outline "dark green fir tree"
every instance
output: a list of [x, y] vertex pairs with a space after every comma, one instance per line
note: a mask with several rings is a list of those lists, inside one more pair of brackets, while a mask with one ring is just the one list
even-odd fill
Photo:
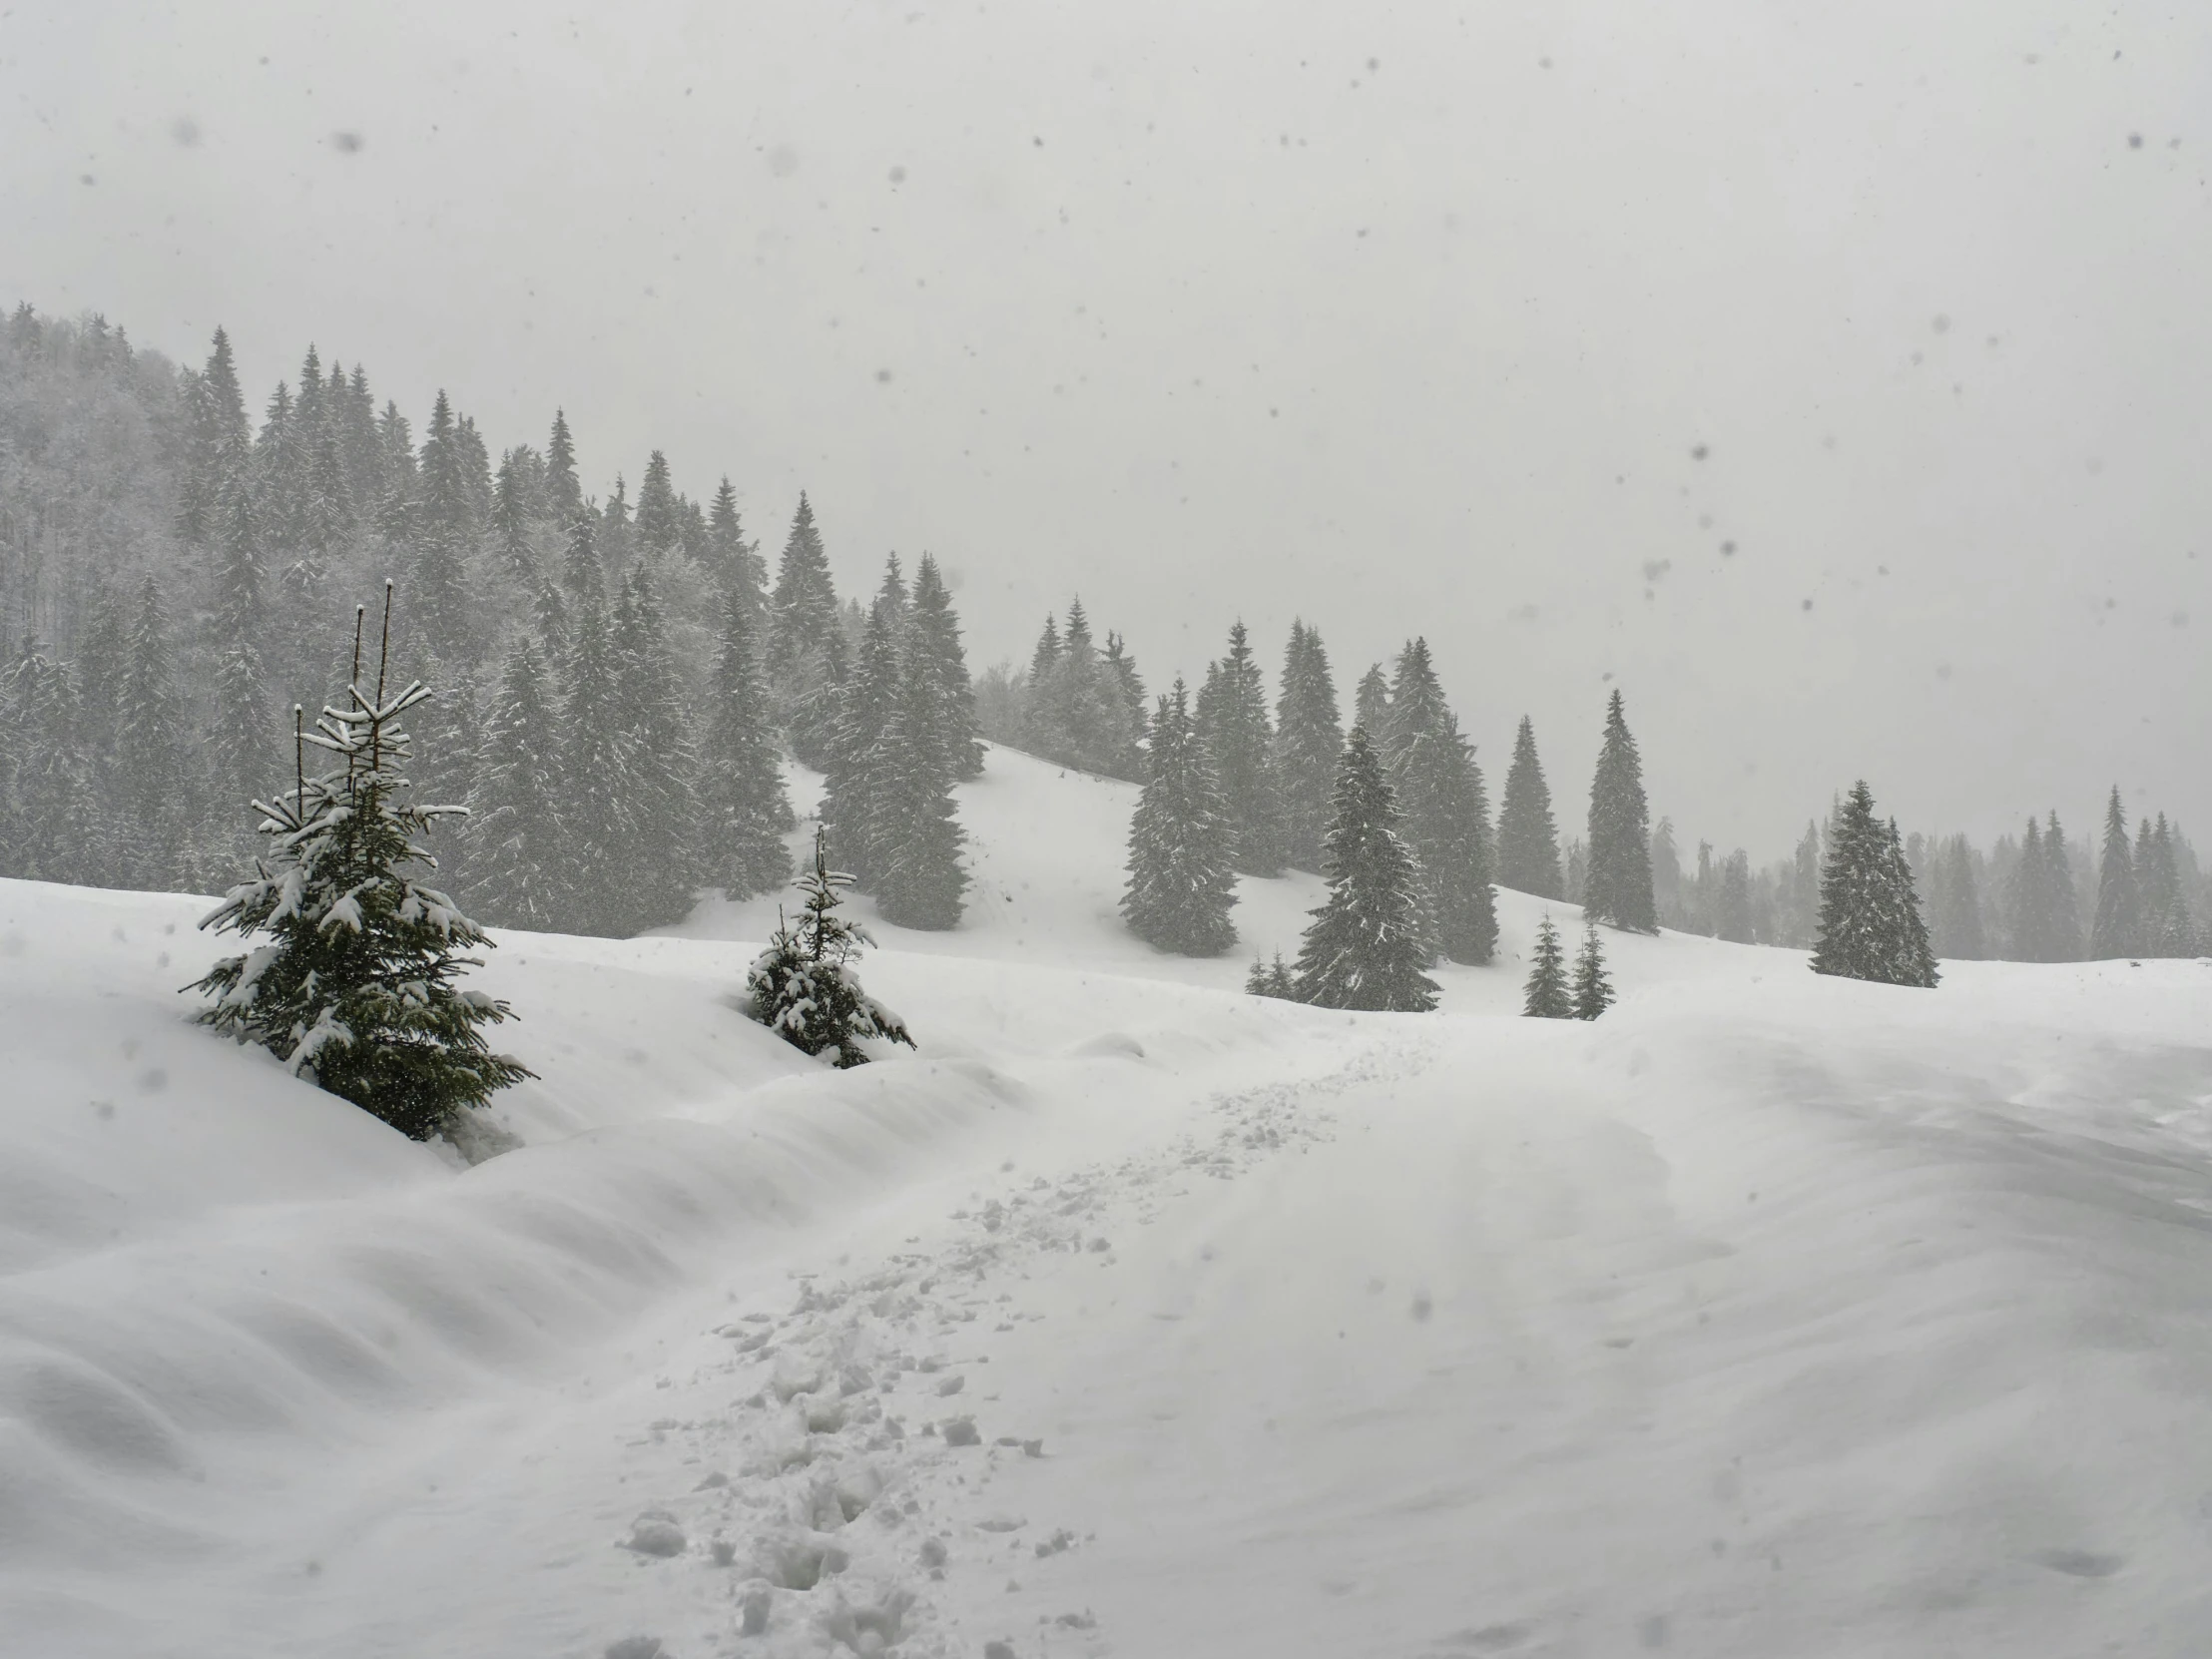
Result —
[[1525, 1017], [1564, 1019], [1575, 1017], [1574, 1001], [1569, 988], [1564, 949], [1557, 929], [1547, 912], [1541, 919], [1532, 950], [1531, 968], [1525, 984], [1523, 1013]]
[[1385, 1011], [1430, 1011], [1439, 989], [1423, 970], [1434, 952], [1419, 868], [1412, 850], [1400, 834], [1397, 812], [1383, 768], [1363, 727], [1355, 726], [1340, 764], [1328, 846], [1329, 895], [1305, 933], [1297, 969], [1298, 999], [1324, 1007]]
[[1549, 790], [1539, 760], [1530, 719], [1524, 715], [1519, 724], [1512, 759], [1506, 777], [1497, 828], [1497, 878], [1502, 887], [1557, 901], [1564, 892], [1557, 831]]
[[1319, 872], [1323, 866], [1337, 765], [1345, 742], [1329, 659], [1318, 631], [1294, 620], [1285, 659], [1277, 711], [1275, 769], [1283, 815], [1284, 859], [1294, 867]]
[[1609, 699], [1603, 742], [1591, 789], [1588, 829], [1588, 864], [1581, 901], [1586, 912], [1595, 919], [1629, 931], [1656, 933], [1658, 929], [1650, 866], [1648, 813], [1637, 746], [1626, 725], [1621, 694], [1616, 690]]
[[1237, 934], [1229, 916], [1235, 899], [1235, 877], [1231, 861], [1230, 829], [1210, 759], [1196, 733], [1186, 688], [1179, 678], [1172, 692], [1159, 698], [1153, 721], [1149, 772], [1130, 826], [1129, 884], [1120, 904], [1131, 931], [1158, 948], [1189, 956], [1217, 956], [1235, 944]]
[[938, 709], [945, 725], [956, 778], [964, 780], [980, 777], [983, 770], [983, 747], [979, 738], [974, 693], [964, 654], [959, 620], [952, 606], [950, 593], [935, 558], [925, 552], [919, 560], [913, 584], [905, 647], [918, 665], [935, 680]]
[[812, 867], [796, 884], [806, 897], [796, 924], [781, 919], [768, 947], [749, 971], [748, 988], [752, 1016], [794, 1045], [841, 1070], [867, 1063], [866, 1043], [873, 1040], [917, 1046], [902, 1020], [863, 990], [854, 967], [863, 947], [873, 943], [862, 928], [839, 915], [841, 889], [851, 883], [850, 875], [830, 868], [824, 837], [818, 831]]
[[1494, 953], [1497, 931], [1491, 875], [1491, 842], [1486, 796], [1480, 772], [1440, 689], [1424, 640], [1416, 639], [1400, 654], [1391, 697], [1392, 746], [1387, 759], [1389, 777], [1408, 841], [1420, 864], [1435, 946], [1446, 959], [1470, 965], [1487, 964]]
[[566, 919], [561, 890], [561, 783], [553, 698], [544, 665], [533, 642], [524, 637], [509, 652], [485, 731], [470, 840], [475, 869], [474, 900], [478, 915], [492, 925], [540, 931], [558, 931]]
[[957, 819], [953, 788], [967, 749], [956, 708], [935, 665], [917, 649], [917, 633], [909, 622], [899, 668], [895, 697], [882, 744], [877, 799], [868, 839], [878, 866], [874, 889], [880, 915], [890, 923], [915, 929], [942, 930], [958, 925], [968, 879], [958, 856], [965, 837]]
[[1273, 764], [1274, 736], [1269, 718], [1264, 678], [1241, 619], [1231, 627], [1227, 654], [1211, 666], [1195, 706], [1199, 737], [1211, 756], [1231, 828], [1232, 863], [1244, 873], [1273, 877], [1283, 869], [1283, 810]]
[[701, 770], [703, 846], [699, 863], [708, 882], [722, 886], [732, 899], [774, 891], [790, 877], [790, 857], [782, 835], [795, 824], [778, 761], [769, 702], [755, 652], [756, 606], [740, 585], [726, 591]]
[[2093, 959], [2113, 959], [2139, 955], [2143, 944], [2143, 915], [2126, 816], [2116, 784], [2109, 796], [2090, 954]]
[[700, 884], [695, 860], [700, 847], [697, 761], [688, 709], [655, 592], [646, 568], [641, 565], [626, 581], [618, 598], [611, 635], [620, 719], [631, 760], [630, 830], [625, 866], [629, 916], [628, 932], [679, 921], [690, 910]]
[[456, 1134], [461, 1116], [532, 1073], [516, 1059], [491, 1051], [481, 1028], [512, 1016], [508, 1004], [459, 986], [462, 969], [481, 964], [463, 952], [492, 942], [447, 897], [407, 872], [427, 860], [420, 843], [431, 814], [411, 801], [404, 771], [411, 748], [399, 720], [428, 694], [419, 681], [387, 696], [379, 673], [375, 690], [327, 712], [301, 740], [330, 758], [329, 769], [308, 780], [300, 757], [291, 788], [262, 809], [272, 854], [201, 925], [269, 942], [220, 962], [191, 987], [211, 998], [199, 1021], [270, 1050], [294, 1073], [362, 1108], [414, 1140]]
[[1818, 937], [1810, 964], [1815, 973], [1907, 986], [1933, 987], [1938, 976], [1912, 878], [1893, 821], [1886, 824], [1876, 816], [1870, 788], [1862, 779], [1845, 798], [1833, 822], [1822, 879]]
[[1586, 919], [1584, 938], [1575, 962], [1571, 986], [1573, 1017], [1584, 1020], [1596, 1020], [1615, 1002], [1616, 995], [1607, 972], [1600, 937], [1595, 923]]
[[617, 937], [636, 930], [630, 903], [629, 847], [635, 829], [635, 760], [632, 735], [623, 721], [615, 654], [603, 605], [596, 596], [586, 596], [573, 611], [561, 720], [561, 905], [563, 930]]
[[857, 662], [845, 684], [833, 740], [828, 759], [821, 812], [822, 828], [831, 856], [862, 890], [873, 891], [882, 865], [876, 846], [879, 828], [890, 828], [885, 810], [893, 759], [887, 733], [901, 693], [896, 619], [878, 609], [867, 619]]

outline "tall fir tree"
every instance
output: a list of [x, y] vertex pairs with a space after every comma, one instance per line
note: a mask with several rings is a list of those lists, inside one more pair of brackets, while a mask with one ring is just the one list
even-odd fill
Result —
[[1574, 1001], [1570, 990], [1563, 945], [1558, 931], [1548, 912], [1541, 917], [1531, 952], [1531, 967], [1524, 986], [1523, 1017], [1566, 1019], [1575, 1017]]
[[795, 752], [808, 765], [821, 769], [833, 736], [835, 685], [841, 682], [843, 644], [837, 602], [825, 547], [811, 502], [803, 491], [782, 555], [772, 602], [773, 624], [766, 654], [769, 687], [781, 720], [791, 726]]
[[1390, 719], [1388, 678], [1382, 664], [1376, 663], [1370, 668], [1357, 685], [1355, 701], [1355, 723], [1368, 732], [1372, 744], [1386, 752], [1389, 745]]
[[2097, 905], [2093, 922], [2090, 955], [2092, 959], [2113, 959], [2137, 955], [2143, 947], [2143, 915], [2126, 816], [2116, 784], [2110, 792], [2099, 875]]
[[913, 929], [943, 930], [958, 925], [968, 879], [958, 856], [965, 837], [957, 819], [953, 788], [965, 750], [957, 715], [934, 664], [915, 648], [916, 630], [909, 624], [899, 669], [896, 698], [884, 737], [878, 787], [880, 794], [869, 838], [878, 869], [874, 891], [884, 920]]
[[631, 828], [626, 870], [631, 932], [675, 922], [689, 912], [699, 885], [695, 863], [699, 842], [696, 755], [689, 712], [649, 573], [642, 565], [626, 580], [617, 602], [611, 634], [620, 718], [632, 760]]
[[1583, 1020], [1596, 1020], [1615, 1002], [1616, 995], [1606, 968], [1601, 941], [1595, 923], [1586, 919], [1584, 937], [1576, 958], [1571, 985], [1573, 1017]]
[[1318, 631], [1294, 619], [1278, 698], [1275, 768], [1283, 810], [1284, 857], [1294, 867], [1319, 872], [1324, 862], [1337, 764], [1345, 742], [1329, 659]]
[[2070, 851], [2054, 810], [2047, 815], [2042, 843], [2050, 920], [2050, 954], [2045, 959], [2056, 961], [2074, 961], [2082, 958], [2084, 945]]
[[925, 552], [918, 562], [913, 587], [906, 648], [934, 679], [941, 718], [945, 721], [954, 777], [962, 780], [980, 777], [983, 770], [983, 748], [979, 739], [974, 694], [961, 639], [960, 624], [952, 606], [950, 594], [935, 559]]
[[1132, 933], [1159, 948], [1188, 956], [1215, 956], [1233, 946], [1237, 935], [1229, 914], [1235, 901], [1235, 876], [1231, 860], [1231, 831], [1210, 757], [1198, 737], [1184, 683], [1178, 678], [1171, 693], [1161, 696], [1153, 718], [1150, 766], [1130, 827], [1129, 883], [1120, 904]]
[[[247, 479], [240, 474], [226, 490], [217, 534], [212, 645], [215, 651], [214, 705], [208, 757], [213, 784], [225, 802], [245, 802], [264, 789], [276, 757], [270, 737], [273, 726], [268, 680], [261, 647], [269, 622], [265, 605], [259, 525]], [[244, 461], [243, 445], [233, 459]]]
[[117, 786], [114, 800], [123, 833], [117, 872], [128, 886], [166, 891], [188, 879], [185, 854], [188, 825], [197, 818], [198, 793], [183, 740], [183, 706], [176, 689], [163, 600], [150, 575], [143, 582], [131, 626], [129, 667], [122, 686], [116, 737]]
[[669, 553], [678, 546], [681, 532], [681, 516], [668, 462], [662, 450], [655, 449], [651, 453], [642, 479], [635, 511], [634, 533], [638, 548], [657, 555]]
[[857, 662], [845, 685], [827, 769], [821, 816], [830, 856], [864, 890], [872, 890], [881, 867], [876, 845], [883, 822], [887, 780], [892, 760], [886, 736], [899, 696], [900, 669], [895, 619], [879, 609], [868, 618]]
[[746, 540], [734, 486], [727, 475], [722, 476], [714, 497], [708, 520], [707, 544], [710, 562], [723, 585], [742, 594], [751, 608], [751, 618], [757, 643], [768, 611], [764, 568], [751, 543]]
[[527, 591], [534, 591], [537, 584], [537, 558], [530, 541], [532, 518], [527, 451], [509, 450], [502, 457], [495, 484], [492, 526], [497, 541], [499, 564], [504, 574]]
[[2042, 831], [2037, 821], [2030, 816], [2009, 881], [2008, 901], [2009, 955], [2014, 960], [2048, 961], [2057, 959], [2049, 876], [2050, 866], [2044, 854]]
[[1423, 970], [1433, 950], [1418, 863], [1398, 830], [1398, 816], [1384, 769], [1364, 728], [1355, 725], [1340, 763], [1328, 848], [1329, 894], [1303, 936], [1296, 981], [1299, 999], [1320, 1006], [1364, 1011], [1432, 1011], [1439, 989]]
[[1384, 760], [1406, 836], [1419, 862], [1435, 946], [1448, 959], [1472, 966], [1489, 962], [1498, 932], [1491, 877], [1491, 841], [1486, 799], [1480, 772], [1440, 689], [1424, 640], [1415, 639], [1401, 652], [1391, 693], [1392, 742]]
[[1588, 829], [1588, 868], [1582, 902], [1586, 911], [1599, 920], [1630, 931], [1654, 933], [1658, 930], [1649, 864], [1648, 814], [1636, 744], [1626, 725], [1621, 694], [1616, 689], [1609, 699], [1603, 742], [1591, 789]]
[[563, 410], [557, 409], [546, 450], [546, 484], [549, 516], [559, 525], [571, 524], [583, 511], [585, 503], [580, 481], [572, 435]]
[[[1240, 619], [1230, 630], [1227, 654], [1211, 666], [1196, 703], [1196, 722], [1201, 741], [1209, 750], [1231, 827], [1232, 864], [1243, 873], [1274, 877], [1283, 867], [1283, 810], [1273, 764], [1274, 735], [1268, 712], [1264, 675], [1251, 649], [1246, 628]], [[1118, 710], [1119, 698], [1100, 699]]]
[[1558, 838], [1550, 795], [1534, 740], [1531, 720], [1524, 714], [1517, 730], [1512, 760], [1505, 781], [1497, 831], [1497, 877], [1501, 886], [1555, 901], [1564, 897]]
[[595, 596], [586, 596], [573, 611], [561, 720], [562, 864], [560, 886], [565, 931], [618, 936], [634, 930], [628, 898], [634, 884], [629, 875], [630, 844], [636, 829], [633, 738], [623, 719], [615, 652], [604, 607]]
[[433, 814], [409, 800], [405, 772], [411, 746], [398, 721], [427, 694], [419, 683], [326, 712], [307, 741], [335, 758], [336, 767], [269, 805], [264, 826], [272, 855], [200, 925], [272, 942], [220, 961], [192, 987], [211, 998], [199, 1022], [269, 1049], [296, 1074], [353, 1103], [415, 1140], [457, 1134], [461, 1115], [532, 1073], [513, 1057], [492, 1052], [480, 1028], [512, 1017], [508, 1004], [458, 986], [461, 970], [481, 963], [463, 952], [492, 942], [446, 895], [407, 874], [407, 865], [425, 861], [419, 841]]
[[524, 637], [510, 650], [484, 734], [471, 837], [475, 902], [481, 918], [492, 925], [540, 931], [558, 931], [568, 916], [560, 880], [562, 865], [562, 798], [555, 707], [547, 673], [534, 644]]
[[65, 666], [50, 660], [32, 640], [0, 685], [0, 854], [8, 874], [22, 878], [58, 882], [117, 881], [101, 829], [107, 817], [97, 802], [79, 739], [80, 710], [76, 689]]
[[418, 634], [439, 661], [464, 661], [472, 658], [475, 632], [467, 566], [473, 516], [465, 449], [458, 437], [455, 416], [444, 390], [437, 392], [421, 452], [419, 505], [413, 529], [413, 608], [419, 618]]
[[1822, 883], [1820, 933], [1810, 965], [1815, 973], [1908, 986], [1934, 987], [1938, 977], [1914, 886], [1893, 820], [1886, 824], [1875, 816], [1872, 792], [1862, 779], [1845, 798], [1834, 821]]
[[1740, 848], [1727, 856], [1720, 864], [1712, 918], [1714, 936], [1726, 941], [1746, 944], [1755, 942], [1755, 919], [1749, 854]]
[[778, 889], [790, 876], [790, 858], [782, 836], [795, 823], [777, 757], [771, 710], [756, 656], [756, 609], [741, 587], [726, 591], [701, 768], [703, 846], [699, 863], [706, 880], [738, 899]]

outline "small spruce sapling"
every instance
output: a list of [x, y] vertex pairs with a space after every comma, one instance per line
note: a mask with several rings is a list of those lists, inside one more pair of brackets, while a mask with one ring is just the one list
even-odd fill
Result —
[[1606, 971], [1601, 943], [1594, 920], [1586, 920], [1584, 940], [1575, 962], [1572, 984], [1573, 1017], [1584, 1020], [1594, 1020], [1600, 1017], [1617, 998]]
[[1245, 989], [1251, 995], [1291, 1001], [1299, 1000], [1294, 976], [1278, 951], [1271, 963], [1265, 963], [1256, 957], [1247, 978]]
[[[214, 997], [197, 1021], [269, 1049], [296, 1073], [419, 1141], [454, 1132], [464, 1111], [484, 1105], [493, 1093], [534, 1074], [512, 1057], [491, 1052], [479, 1028], [512, 1017], [507, 1003], [454, 984], [460, 969], [481, 963], [459, 951], [493, 942], [444, 895], [401, 873], [408, 863], [435, 864], [418, 841], [434, 818], [464, 810], [417, 806], [405, 797], [409, 740], [396, 722], [431, 694], [419, 681], [387, 699], [381, 662], [373, 700], [360, 690], [358, 610], [349, 707], [325, 710], [308, 733], [295, 706], [295, 787], [271, 804], [255, 803], [275, 850], [200, 926], [271, 940], [220, 962], [189, 988]], [[336, 757], [341, 764], [312, 781], [303, 772], [307, 744]], [[388, 658], [391, 591], [386, 583], [384, 641]]]
[[1562, 1019], [1575, 1017], [1575, 1008], [1569, 993], [1563, 947], [1557, 930], [1547, 913], [1541, 919], [1534, 946], [1533, 963], [1526, 982], [1523, 1014], [1527, 1017]]
[[808, 1054], [823, 1057], [839, 1070], [868, 1063], [861, 1039], [873, 1038], [917, 1046], [905, 1025], [894, 1012], [865, 993], [851, 965], [871, 940], [862, 927], [837, 915], [841, 890], [853, 877], [829, 867], [823, 833], [818, 830], [812, 870], [794, 882], [806, 899], [796, 925], [781, 918], [767, 950], [753, 963], [748, 979], [753, 1017]]

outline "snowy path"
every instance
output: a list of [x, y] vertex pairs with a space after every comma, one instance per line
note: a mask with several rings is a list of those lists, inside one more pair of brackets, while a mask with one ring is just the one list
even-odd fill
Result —
[[1992, 1026], [1975, 1046], [1880, 1018], [1838, 1043], [1731, 1016], [1727, 1040], [1664, 1013], [1597, 1030], [1468, 1020], [1369, 1021], [1335, 1073], [1232, 1092], [996, 1161], [734, 1278], [713, 1324], [661, 1321], [608, 1361], [620, 1377], [422, 1466], [464, 1472], [461, 1489], [390, 1501], [348, 1544], [348, 1561], [264, 1616], [313, 1648], [365, 1655], [597, 1654], [626, 1636], [657, 1636], [669, 1655], [1286, 1655], [2070, 1653], [2207, 1651], [2212, 1607], [2195, 1567], [2212, 1536], [2208, 1165], [2160, 1106], [2208, 1088], [2199, 1050], [2149, 1051], [2123, 1103], [2053, 1035]]

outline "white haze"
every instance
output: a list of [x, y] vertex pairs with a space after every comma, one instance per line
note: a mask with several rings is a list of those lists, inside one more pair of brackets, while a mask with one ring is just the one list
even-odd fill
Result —
[[841, 582], [869, 583], [885, 551], [935, 550], [954, 572], [975, 658], [1024, 657], [1042, 617], [1077, 591], [1155, 681], [1197, 672], [1241, 613], [1274, 661], [1294, 613], [1320, 623], [1343, 689], [1409, 632], [1424, 631], [1496, 786], [1514, 718], [1531, 712], [1573, 818], [1610, 676], [1646, 749], [1655, 814], [1768, 857], [1856, 774], [1909, 825], [1994, 831], [2051, 805], [2084, 832], [2110, 782], [2212, 833], [2208, 373], [2212, 368], [2207, 14], [2023, 0], [1910, 4], [1190, 5], [543, 5], [18, 4], [0, 15], [0, 301], [99, 310], [188, 362], [226, 322], [257, 404], [313, 339], [419, 418], [442, 383], [497, 444], [538, 441], [563, 403], [597, 491], [660, 445], [695, 496], [728, 469], [772, 554], [802, 485], [816, 498]]

